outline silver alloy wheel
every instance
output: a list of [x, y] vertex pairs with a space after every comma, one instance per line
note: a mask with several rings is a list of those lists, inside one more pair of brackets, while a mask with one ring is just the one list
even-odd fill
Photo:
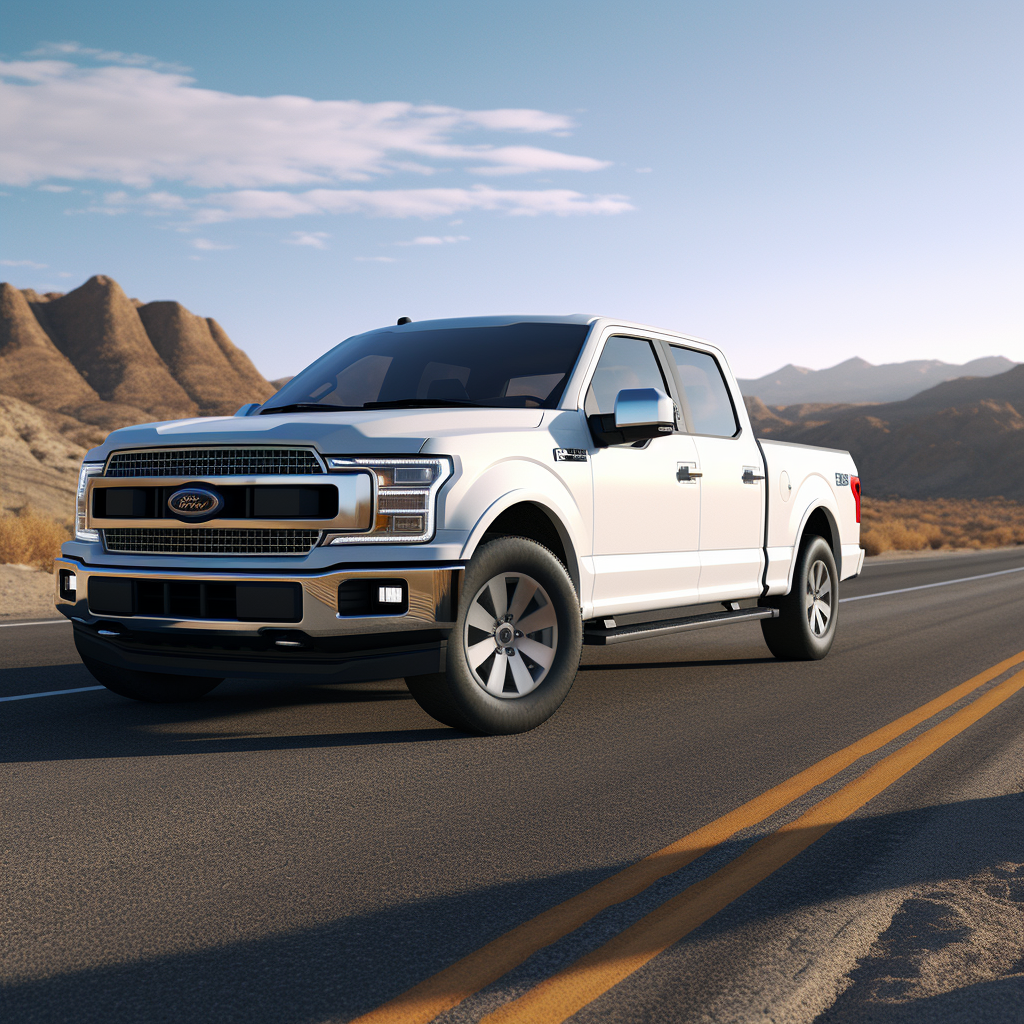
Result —
[[817, 637], [822, 637], [827, 633], [832, 616], [832, 605], [833, 595], [831, 579], [827, 565], [821, 560], [817, 560], [811, 566], [807, 579], [806, 608], [808, 623], [812, 633]]
[[463, 639], [467, 663], [477, 683], [493, 696], [505, 699], [521, 697], [531, 692], [544, 681], [554, 660], [558, 636], [555, 608], [545, 589], [534, 579], [524, 574], [509, 572], [493, 577], [474, 596], [466, 616]]

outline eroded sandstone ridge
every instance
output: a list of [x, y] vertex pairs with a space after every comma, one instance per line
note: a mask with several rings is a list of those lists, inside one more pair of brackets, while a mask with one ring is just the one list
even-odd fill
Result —
[[99, 274], [68, 294], [35, 292], [0, 283], [0, 460], [0, 511], [20, 509], [28, 502], [37, 511], [65, 518], [70, 517], [78, 465], [87, 449], [100, 442], [111, 429], [135, 423], [209, 415], [230, 415], [244, 402], [263, 402], [277, 389], [262, 377], [242, 350], [236, 347], [215, 320], [194, 315], [177, 302], [163, 301], [144, 303], [128, 298], [116, 281]]

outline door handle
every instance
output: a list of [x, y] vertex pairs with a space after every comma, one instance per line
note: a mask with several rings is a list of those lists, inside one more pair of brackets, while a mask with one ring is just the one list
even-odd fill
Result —
[[693, 481], [703, 476], [702, 472], [691, 470], [689, 464], [681, 463], [677, 467], [676, 480], [682, 483]]
[[752, 484], [758, 481], [764, 480], [764, 475], [758, 475], [752, 468], [744, 468], [742, 478], [743, 483], [748, 484]]

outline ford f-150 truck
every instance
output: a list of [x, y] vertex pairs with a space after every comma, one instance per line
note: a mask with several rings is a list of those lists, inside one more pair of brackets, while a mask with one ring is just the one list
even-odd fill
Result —
[[156, 423], [120, 429], [87, 455], [79, 478], [76, 533], [55, 564], [56, 605], [73, 623], [77, 651], [97, 680], [118, 694], [145, 701], [195, 700], [227, 677], [265, 677], [333, 683], [403, 678], [420, 706], [443, 724], [484, 734], [515, 733], [538, 726], [558, 709], [574, 680], [585, 644], [607, 644], [756, 619], [775, 657], [822, 659], [836, 636], [839, 582], [860, 573], [860, 481], [849, 453], [756, 439], [735, 380], [718, 348], [690, 337], [605, 317], [486, 317], [408, 322], [351, 337], [315, 361], [263, 405], [246, 405], [234, 416]]

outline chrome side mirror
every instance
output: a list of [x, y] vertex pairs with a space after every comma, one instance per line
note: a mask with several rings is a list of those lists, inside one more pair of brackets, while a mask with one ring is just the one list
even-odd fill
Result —
[[659, 389], [653, 388], [621, 389], [616, 396], [613, 414], [589, 416], [588, 423], [596, 444], [600, 447], [643, 441], [670, 434], [676, 429], [677, 413], [675, 404], [669, 396]]
[[615, 429], [623, 433], [627, 441], [643, 440], [674, 432], [675, 427], [675, 406], [671, 398], [659, 389], [653, 388], [619, 390], [614, 407]]

